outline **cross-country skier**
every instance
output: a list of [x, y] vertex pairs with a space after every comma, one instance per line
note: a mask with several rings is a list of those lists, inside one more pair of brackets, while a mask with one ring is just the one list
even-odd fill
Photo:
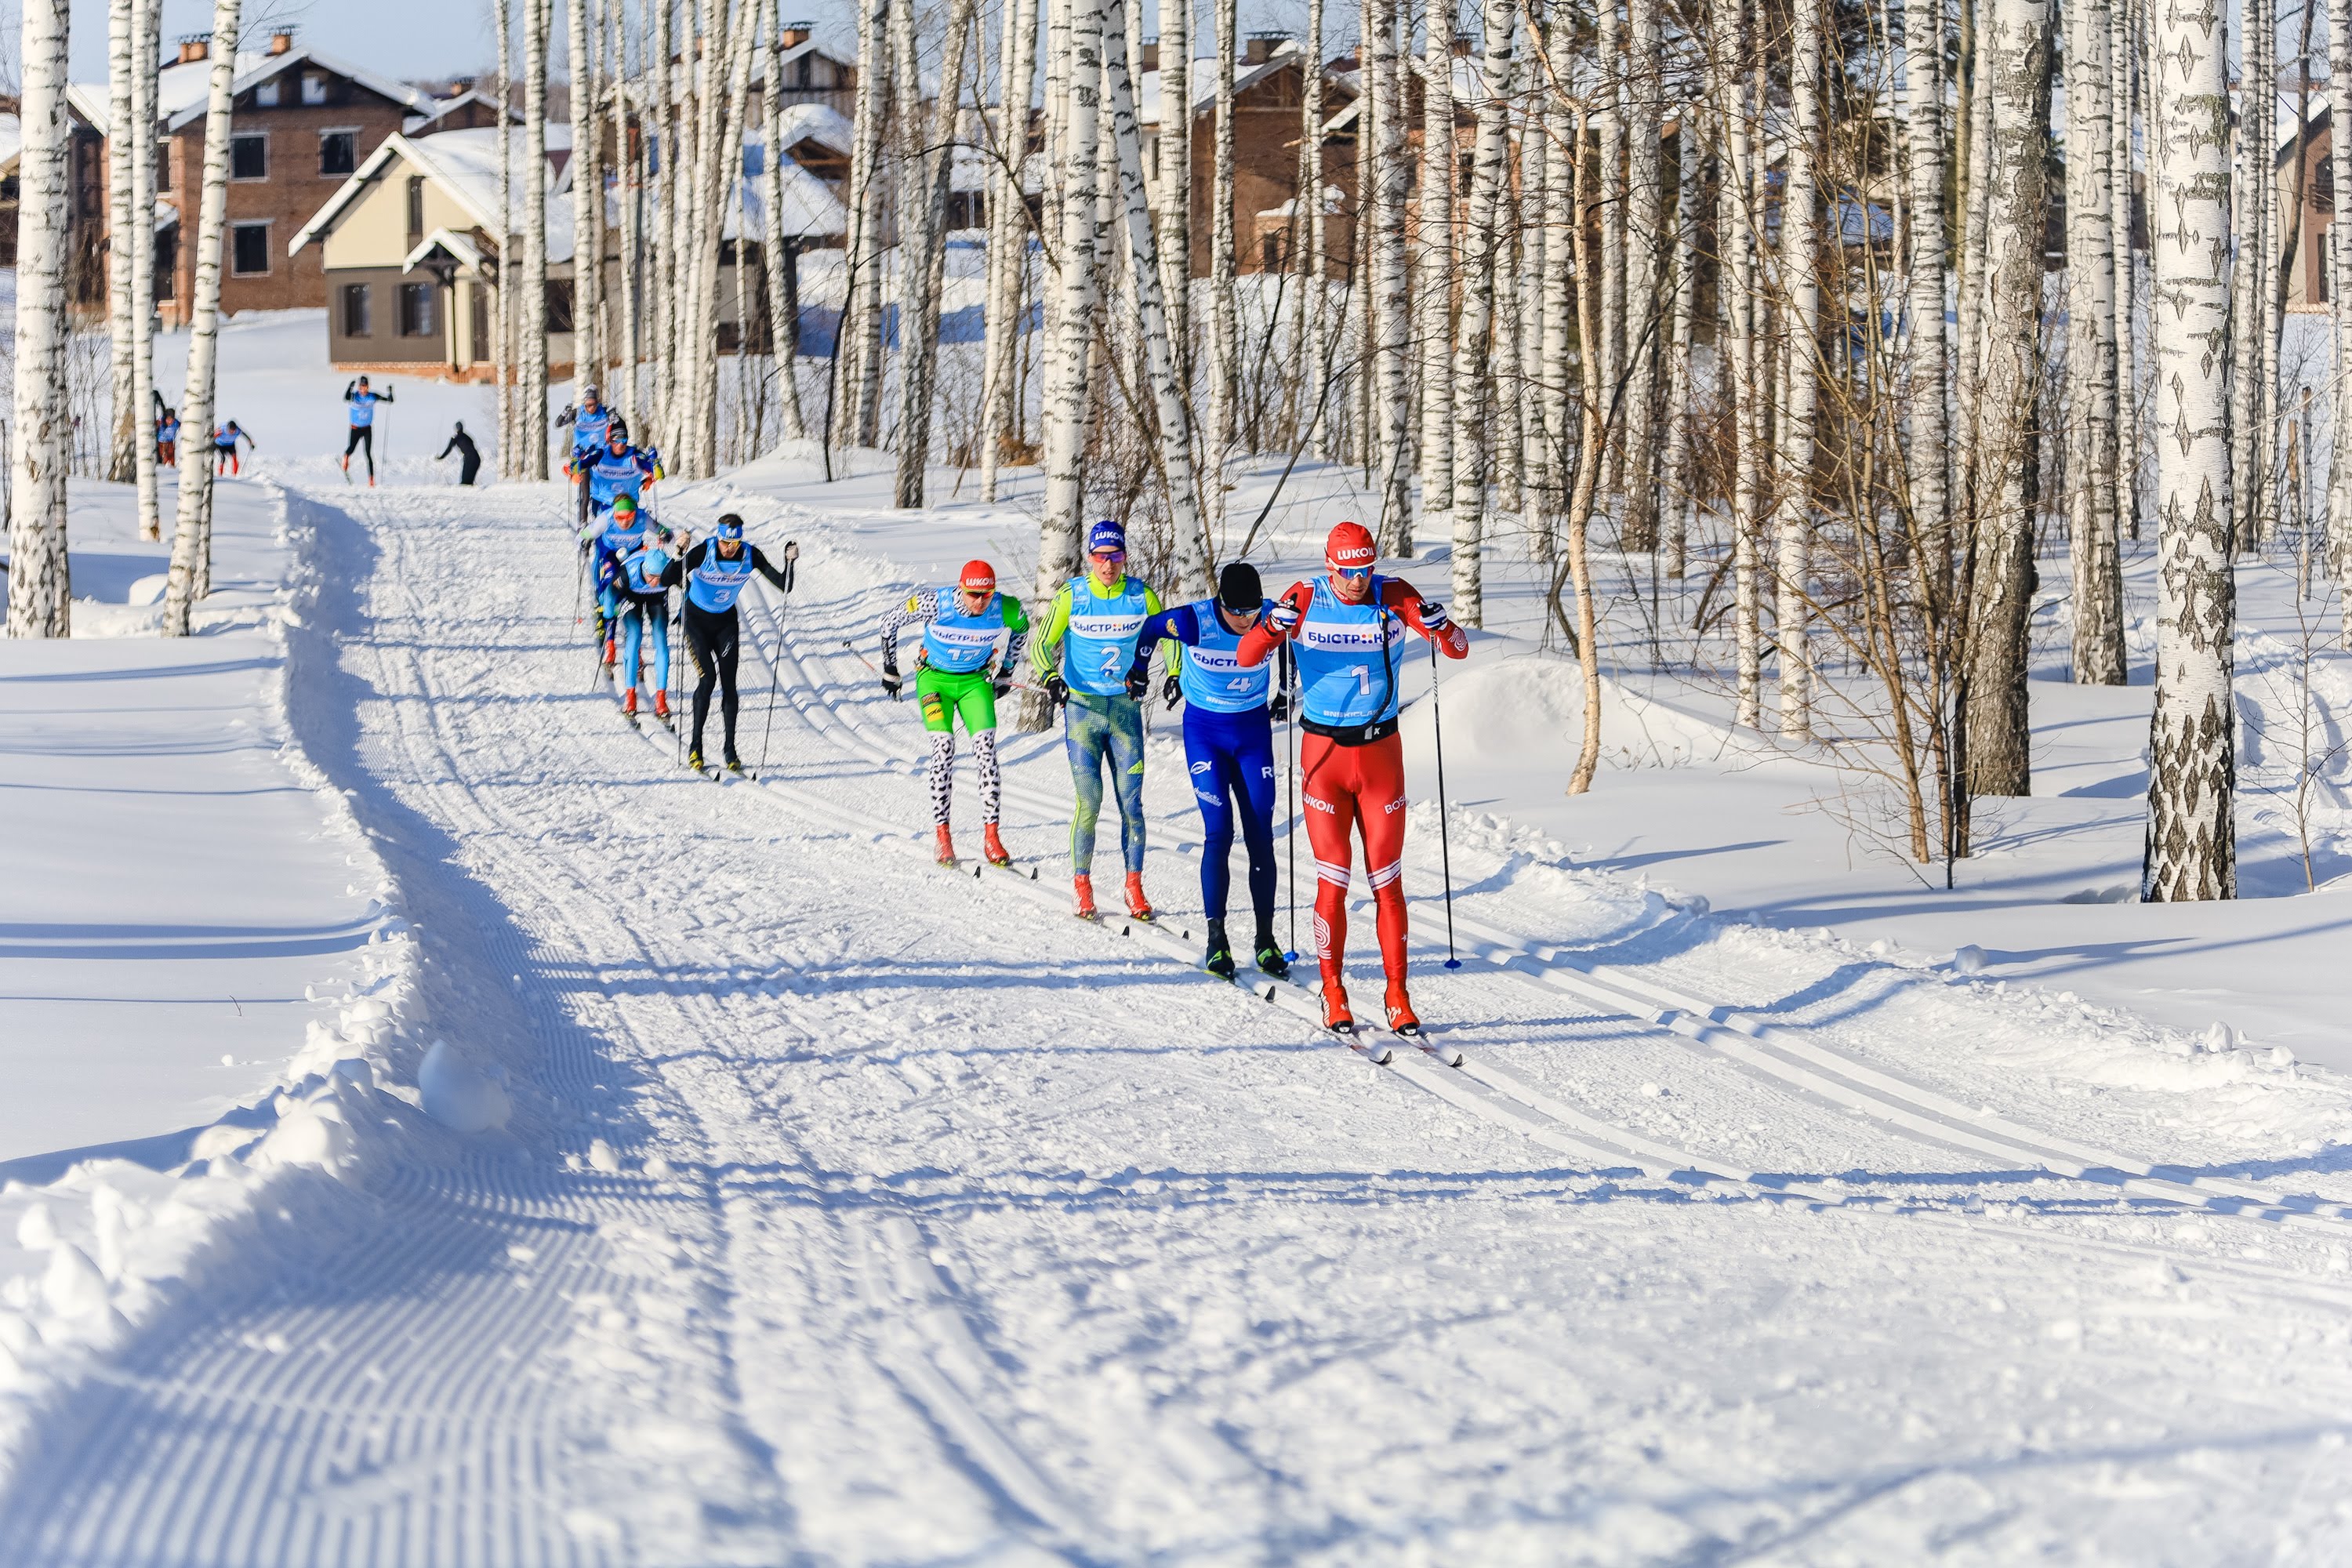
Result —
[[1144, 620], [1163, 608], [1155, 590], [1125, 574], [1125, 531], [1117, 521], [1102, 519], [1087, 534], [1087, 571], [1059, 589], [1042, 632], [1030, 647], [1031, 663], [1056, 700], [1066, 703], [1066, 742], [1076, 795], [1070, 831], [1076, 912], [1082, 920], [1097, 917], [1090, 872], [1103, 790], [1102, 769], [1108, 763], [1120, 815], [1127, 909], [1133, 919], [1148, 921], [1155, 915], [1141, 884], [1147, 837], [1141, 795], [1144, 763], [1141, 699], [1149, 682], [1130, 678]]
[[348, 479], [350, 460], [353, 451], [364, 447], [369, 485], [373, 488], [376, 483], [373, 443], [374, 413], [378, 404], [391, 405], [395, 400], [389, 388], [380, 393], [371, 390], [368, 376], [362, 375], [347, 384], [344, 399], [350, 406], [347, 446], [341, 460], [342, 471]]
[[910, 625], [924, 627], [915, 682], [923, 721], [930, 738], [929, 784], [940, 864], [954, 865], [950, 824], [955, 724], [960, 717], [971, 742], [981, 795], [984, 856], [992, 865], [1011, 864], [999, 836], [1001, 778], [995, 750], [996, 700], [1007, 692], [1027, 636], [1029, 620], [1018, 601], [997, 591], [996, 574], [989, 562], [967, 562], [955, 584], [917, 593], [886, 617], [882, 626], [883, 687], [895, 699], [903, 684], [896, 656], [898, 633]]
[[719, 687], [724, 732], [723, 763], [731, 773], [742, 771], [735, 743], [739, 702], [737, 674], [740, 623], [735, 602], [756, 571], [782, 594], [793, 591], [792, 569], [799, 552], [796, 542], [787, 542], [781, 555], [785, 567], [781, 571], [743, 537], [743, 522], [739, 514], [728, 513], [719, 518], [713, 536], [692, 545], [682, 562], [673, 562], [667, 582], [685, 582], [687, 592], [682, 615], [685, 635], [697, 671], [689, 763], [700, 770], [704, 733], [714, 683]]
[[635, 503], [642, 505], [644, 489], [662, 477], [657, 452], [630, 446], [628, 424], [619, 416], [612, 416], [604, 431], [604, 444], [597, 449], [574, 452], [570, 471], [577, 478], [584, 478], [585, 520], [592, 521], [600, 513], [612, 508], [619, 496], [625, 494]]
[[1266, 974], [1286, 978], [1289, 967], [1272, 931], [1276, 873], [1272, 828], [1276, 779], [1270, 701], [1276, 660], [1244, 668], [1237, 660], [1240, 642], [1268, 607], [1257, 569], [1244, 562], [1224, 566], [1215, 597], [1154, 614], [1143, 623], [1128, 681], [1129, 689], [1148, 681], [1150, 655], [1165, 638], [1181, 646], [1178, 673], [1168, 678], [1163, 691], [1171, 708], [1181, 696], [1185, 705], [1182, 727], [1188, 765], [1204, 830], [1201, 880], [1209, 931], [1204, 968], [1223, 978], [1233, 979], [1235, 964], [1224, 926], [1231, 877], [1229, 860], [1237, 814], [1248, 864], [1248, 886], [1255, 921], [1255, 962]]
[[177, 457], [176, 447], [181, 426], [175, 409], [166, 407], [158, 418], [156, 426], [157, 459], [160, 466], [175, 468]]
[[446, 459], [453, 450], [458, 453], [461, 465], [458, 484], [463, 487], [474, 487], [481, 463], [478, 447], [459, 420], [443, 450], [436, 456], [436, 461]]
[[667, 588], [675, 563], [666, 541], [647, 531], [641, 546], [617, 558], [614, 585], [618, 611], [621, 654], [616, 682], [624, 684], [624, 711], [634, 718], [637, 711], [641, 644], [649, 642], [653, 661], [653, 710], [656, 718], [668, 719], [667, 682], [670, 660]]
[[601, 404], [601, 388], [591, 383], [582, 389], [581, 403], [577, 407], [568, 406], [558, 416], [558, 427], [568, 426], [572, 428], [572, 449], [574, 456], [592, 451], [605, 445], [608, 425], [613, 417], [612, 411]]
[[640, 510], [633, 495], [616, 495], [611, 512], [582, 532], [582, 549], [593, 551], [593, 576], [597, 587], [598, 619], [595, 636], [604, 646], [603, 664], [610, 668], [614, 662], [616, 650], [612, 636], [619, 610], [617, 584], [620, 577], [620, 563], [626, 556], [643, 548], [649, 538], [670, 539], [669, 531]]
[[1326, 575], [1295, 584], [1240, 642], [1236, 658], [1244, 668], [1262, 664], [1285, 639], [1292, 644], [1302, 689], [1302, 799], [1318, 875], [1314, 924], [1326, 1026], [1342, 1032], [1354, 1028], [1343, 980], [1347, 896], [1352, 873], [1351, 829], [1361, 836], [1386, 982], [1385, 1005], [1390, 1026], [1405, 1035], [1421, 1029], [1405, 984], [1407, 918], [1401, 879], [1405, 797], [1401, 742], [1397, 735], [1399, 647], [1409, 627], [1456, 659], [1467, 657], [1468, 638], [1437, 604], [1424, 600], [1403, 580], [1375, 575], [1377, 550], [1371, 534], [1358, 522], [1336, 525], [1326, 541]]
[[257, 449], [257, 442], [233, 419], [215, 430], [212, 443], [214, 451], [215, 474], [239, 475], [241, 471], [238, 447], [240, 441]]

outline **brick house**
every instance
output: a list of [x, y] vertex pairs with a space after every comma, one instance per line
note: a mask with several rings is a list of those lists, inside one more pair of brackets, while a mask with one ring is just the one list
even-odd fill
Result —
[[[322, 55], [281, 30], [258, 52], [239, 51], [235, 79], [226, 230], [223, 243], [222, 310], [226, 312], [324, 306], [328, 301], [323, 267], [318, 251], [288, 253], [290, 237], [332, 193], [390, 137], [444, 109], [441, 102], [421, 89]], [[193, 289], [194, 249], [181, 236], [199, 206], [210, 70], [208, 37], [183, 38], [176, 59], [158, 74], [158, 99], [163, 150], [159, 160], [159, 195], [178, 218], [158, 226], [157, 308], [165, 322], [183, 323]]]
[[[2324, 312], [2330, 305], [2329, 267], [2334, 199], [2331, 157], [2331, 114], [2323, 92], [2315, 96], [2305, 138], [2290, 133], [2278, 148], [2275, 162], [2279, 210], [2283, 224], [2295, 208], [2298, 153], [2303, 162], [2301, 221], [2287, 299], [2287, 310], [2295, 312]], [[2296, 112], [2292, 100], [2283, 102], [2281, 120], [2292, 125]]]
[[[79, 317], [102, 317], [107, 310], [107, 105], [105, 89], [69, 84], [66, 97], [70, 142], [68, 164], [69, 197], [67, 241], [68, 305]], [[16, 98], [0, 100], [0, 265], [14, 266], [18, 231], [21, 128]]]

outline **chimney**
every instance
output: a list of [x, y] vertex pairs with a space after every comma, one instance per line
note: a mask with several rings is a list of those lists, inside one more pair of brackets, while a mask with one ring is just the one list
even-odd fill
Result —
[[291, 28], [273, 31], [267, 51], [269, 56], [281, 56], [290, 52], [294, 42], [294, 33]]
[[471, 77], [459, 77], [453, 79], [448, 97], [461, 97], [475, 88], [478, 79]]
[[1469, 33], [1457, 31], [1453, 36], [1451, 42], [1451, 52], [1454, 57], [1459, 58], [1467, 58], [1472, 55], [1474, 40]]
[[779, 42], [783, 48], [794, 47], [807, 40], [813, 34], [814, 25], [812, 21], [803, 20], [787, 24], [780, 30]]
[[1290, 40], [1287, 33], [1276, 30], [1252, 32], [1246, 36], [1244, 64], [1253, 66], [1265, 63], [1271, 57], [1276, 47]]
[[207, 58], [211, 34], [205, 33], [182, 36], [178, 40], [177, 63], [184, 64], [202, 62]]
[[1139, 60], [1137, 68], [1139, 74], [1156, 71], [1160, 68], [1160, 43], [1156, 35], [1143, 38]]

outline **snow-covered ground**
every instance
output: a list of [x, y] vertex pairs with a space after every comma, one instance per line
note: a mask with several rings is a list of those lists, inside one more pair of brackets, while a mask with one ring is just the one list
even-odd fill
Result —
[[[1497, 567], [1493, 629], [1444, 687], [1458, 970], [1446, 971], [1427, 700], [1413, 708], [1416, 997], [1466, 1062], [1370, 1065], [1297, 1014], [1196, 973], [1195, 826], [1171, 733], [1156, 735], [1147, 781], [1163, 930], [1080, 927], [1060, 912], [1068, 780], [1052, 735], [1008, 744], [1007, 840], [1037, 877], [952, 877], [928, 863], [919, 726], [858, 661], [885, 605], [975, 553], [1026, 574], [1034, 494], [892, 514], [883, 477], [821, 485], [807, 457], [771, 459], [667, 498], [672, 522], [741, 509], [762, 542], [803, 543], [799, 593], [747, 613], [745, 748], [762, 777], [715, 787], [677, 768], [668, 734], [629, 730], [592, 679], [555, 488], [345, 487], [282, 366], [231, 395], [287, 431], [236, 497], [238, 582], [188, 660], [259, 666], [195, 677], [138, 637], [43, 651], [81, 671], [143, 647], [152, 672], [92, 703], [0, 681], [0, 784], [65, 783], [47, 855], [84, 873], [69, 898], [10, 906], [1, 1051], [35, 1005], [16, 948], [176, 921], [183, 888], [233, 878], [205, 925], [360, 932], [358, 946], [246, 955], [289, 1001], [241, 1025], [190, 1002], [82, 1099], [121, 1099], [117, 1142], [218, 1120], [222, 1130], [55, 1170], [82, 1139], [34, 1140], [9, 1187], [0, 1562], [160, 1563], [2335, 1563], [2352, 1546], [2343, 1411], [2352, 1390], [2352, 1094], [2253, 1008], [2316, 1021], [2327, 975], [2273, 985], [2316, 941], [2259, 923], [2334, 896], [2271, 897], [2151, 929], [2136, 905], [2059, 901], [2125, 879], [2135, 689], [2046, 695], [2043, 779], [1955, 895], [1923, 891], [1801, 804], [1820, 765], [1729, 752], [1713, 692], [1663, 689], [1619, 765], [1579, 801], [1555, 799], [1576, 721], [1571, 667], [1507, 634], [1535, 620], [1523, 569]], [[1276, 514], [1267, 561], [1301, 562], [1343, 495], [1328, 473]], [[166, 787], [236, 815], [249, 872], [210, 871], [195, 821]], [[128, 1013], [159, 966], [92, 959], [79, 989]], [[2246, 1043], [2167, 1011], [2165, 986], [2212, 985]], [[2032, 921], [2080, 949], [2063, 976], [2029, 978]], [[109, 806], [56, 737], [109, 736]], [[228, 1053], [240, 1064], [207, 1101], [170, 1087]], [[77, 491], [100, 551], [116, 501]], [[200, 768], [164, 742], [236, 739]], [[1975, 975], [1940, 962], [1964, 941], [1992, 961]], [[2098, 951], [2180, 936], [2158, 959]]]

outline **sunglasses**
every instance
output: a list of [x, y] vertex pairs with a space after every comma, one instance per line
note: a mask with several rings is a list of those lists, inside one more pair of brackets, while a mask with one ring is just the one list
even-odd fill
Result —
[[1098, 550], [1092, 552], [1092, 559], [1103, 562], [1123, 561], [1126, 557], [1126, 552], [1122, 550]]
[[1334, 567], [1333, 572], [1336, 576], [1351, 581], [1366, 579], [1371, 574], [1371, 569], [1368, 566], [1356, 568]]

